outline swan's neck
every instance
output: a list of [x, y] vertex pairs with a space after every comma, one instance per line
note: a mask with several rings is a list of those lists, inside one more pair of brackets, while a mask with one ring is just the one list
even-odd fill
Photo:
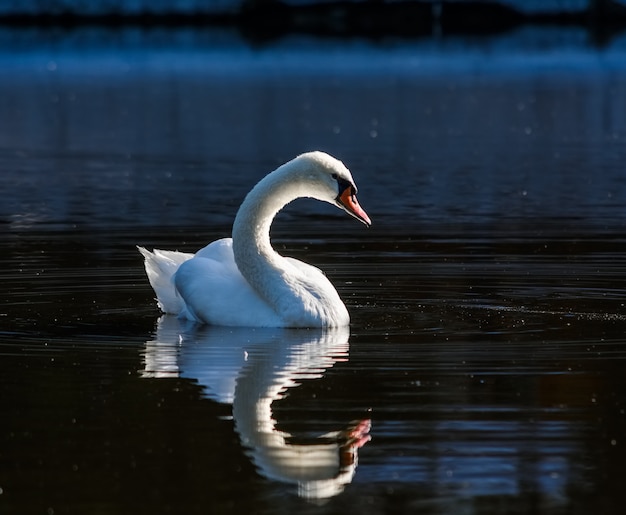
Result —
[[270, 227], [275, 216], [288, 202], [305, 195], [302, 182], [292, 176], [288, 180], [280, 167], [279, 169], [261, 180], [248, 194], [240, 207], [233, 225], [233, 251], [237, 266], [250, 285], [269, 303], [274, 307], [288, 292], [283, 286], [296, 271], [290, 263], [273, 249], [270, 240]]
[[270, 238], [270, 228], [275, 215], [288, 203], [301, 196], [298, 182], [285, 181], [280, 169], [267, 176], [256, 185], [245, 198], [236, 216], [233, 227], [233, 249], [236, 263], [244, 276], [254, 286], [254, 279], [259, 277], [263, 273], [271, 273], [273, 269], [285, 267], [285, 259], [276, 252], [271, 245]]
[[246, 197], [237, 214], [233, 227], [233, 250], [235, 261], [241, 273], [258, 295], [267, 302], [288, 327], [336, 326], [345, 325], [350, 321], [347, 311], [333, 286], [321, 273], [312, 267], [308, 269], [305, 264], [298, 266], [275, 251], [270, 243], [270, 226], [276, 214], [288, 203], [297, 198], [315, 196], [315, 189], [306, 171], [295, 171], [287, 163], [261, 180]]

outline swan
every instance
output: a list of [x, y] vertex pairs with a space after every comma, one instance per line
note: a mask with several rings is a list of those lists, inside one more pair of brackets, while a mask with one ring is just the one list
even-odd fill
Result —
[[145, 259], [145, 269], [161, 310], [195, 322], [225, 326], [274, 327], [336, 327], [349, 325], [349, 314], [337, 291], [320, 269], [296, 259], [282, 256], [273, 249], [270, 242], [270, 226], [277, 213], [288, 203], [298, 198], [309, 197], [336, 205], [367, 226], [371, 225], [370, 219], [356, 199], [357, 189], [351, 174], [342, 162], [323, 152], [315, 151], [300, 155], [268, 174], [248, 193], [240, 207], [234, 221], [231, 238], [218, 239], [194, 254], [160, 250], [149, 251], [142, 247], [137, 247]]

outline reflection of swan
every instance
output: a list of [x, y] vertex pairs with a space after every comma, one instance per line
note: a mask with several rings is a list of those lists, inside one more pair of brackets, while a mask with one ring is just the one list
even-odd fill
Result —
[[147, 275], [157, 295], [159, 305], [164, 312], [178, 315], [189, 320], [224, 326], [286, 327], [318, 327], [348, 325], [349, 315], [335, 288], [319, 269], [295, 259], [282, 257], [271, 246], [269, 232], [273, 218], [286, 204], [299, 197], [310, 197], [336, 205], [367, 225], [372, 222], [356, 200], [356, 187], [349, 171], [340, 161], [322, 152], [311, 152], [300, 156], [283, 165], [260, 181], [246, 197], [237, 214], [233, 227], [233, 237], [215, 241], [194, 255], [177, 252], [139, 249], [144, 256]]
[[159, 320], [156, 338], [146, 344], [144, 377], [179, 376], [193, 378], [206, 388], [206, 395], [219, 402], [232, 403], [235, 428], [261, 474], [268, 478], [296, 485], [300, 496], [311, 498], [326, 498], [337, 494], [352, 480], [357, 462], [356, 451], [369, 440], [369, 420], [358, 421], [342, 431], [322, 436], [313, 443], [305, 444], [292, 443], [290, 434], [278, 430], [272, 415], [272, 403], [282, 397], [288, 389], [299, 385], [302, 380], [319, 378], [339, 360], [347, 360], [349, 331], [348, 327], [325, 329], [298, 330], [262, 328], [252, 329], [189, 325], [173, 317], [165, 316]]

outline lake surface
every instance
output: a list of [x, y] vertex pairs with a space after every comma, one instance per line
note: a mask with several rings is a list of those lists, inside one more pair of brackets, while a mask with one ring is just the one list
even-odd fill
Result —
[[[521, 50], [504, 38], [491, 45], [310, 40], [296, 37], [254, 48], [231, 34], [76, 31], [47, 43], [5, 30], [0, 83], [0, 265], [4, 295], [0, 310], [0, 513], [361, 513], [621, 513], [626, 500], [626, 126], [626, 50], [622, 40], [601, 49], [588, 48], [576, 32], [566, 34], [569, 42]], [[282, 162], [310, 149], [324, 149], [344, 161], [358, 182], [360, 202], [374, 222], [369, 230], [334, 208], [307, 200], [294, 201], [276, 220], [272, 237], [277, 250], [321, 267], [333, 281], [352, 314], [351, 328], [333, 331], [248, 330], [190, 326], [158, 312], [135, 245], [192, 251], [228, 233], [238, 206], [250, 186]]]

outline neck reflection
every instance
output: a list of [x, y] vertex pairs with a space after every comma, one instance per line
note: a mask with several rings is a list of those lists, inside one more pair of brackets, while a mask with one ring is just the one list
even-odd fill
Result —
[[310, 499], [324, 499], [339, 494], [352, 480], [356, 470], [358, 449], [369, 441], [370, 419], [355, 421], [340, 429], [300, 443], [296, 441], [295, 436], [276, 427], [277, 422], [273, 415], [272, 404], [305, 380], [320, 379], [335, 363], [348, 360], [349, 327], [318, 329], [285, 329], [233, 328], [195, 325], [164, 315], [159, 321], [154, 339], [146, 343], [143, 377], [188, 377], [198, 381], [208, 397], [218, 402], [232, 404], [235, 429], [250, 458], [264, 477], [294, 486], [299, 496]]

